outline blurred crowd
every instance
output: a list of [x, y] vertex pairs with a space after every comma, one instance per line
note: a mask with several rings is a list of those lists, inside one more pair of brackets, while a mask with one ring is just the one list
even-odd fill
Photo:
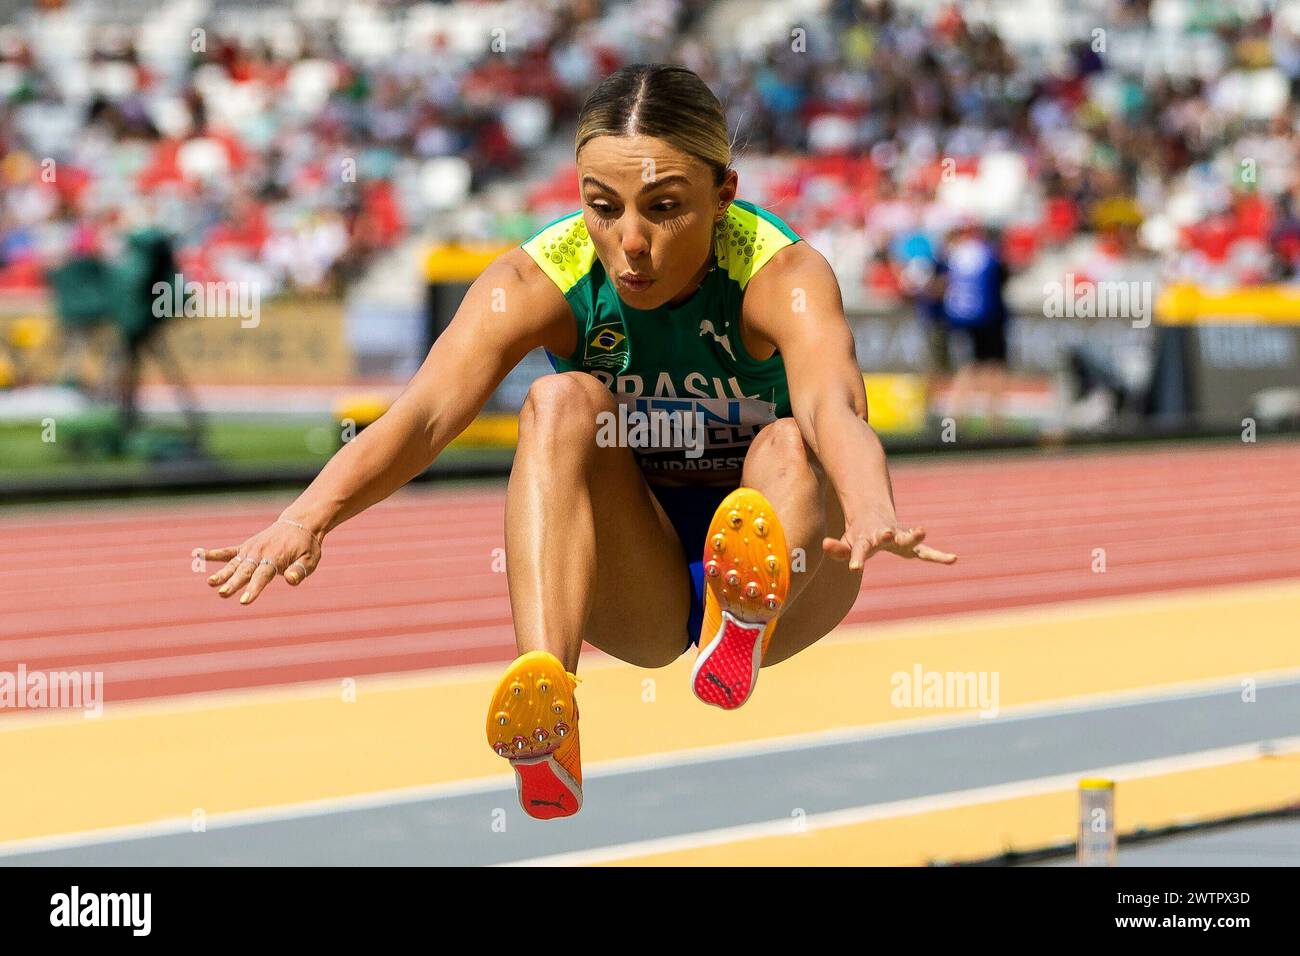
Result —
[[745, 196], [769, 206], [827, 250], [846, 283], [880, 302], [909, 296], [909, 263], [937, 256], [946, 235], [972, 218], [995, 228], [1002, 257], [1015, 270], [1050, 260], [1095, 277], [1133, 257], [1157, 262], [1162, 275], [1222, 285], [1295, 280], [1300, 272], [1300, 146], [1295, 123], [1300, 83], [1300, 13], [1295, 4], [1180, 4], [1191, 12], [1179, 21], [1156, 15], [1179, 0], [1108, 0], [1085, 5], [1095, 13], [1069, 42], [1014, 43], [955, 4], [831, 0], [804, 16], [790, 12], [777, 29], [733, 32], [703, 0], [530, 0], [518, 3], [350, 4], [336, 16], [302, 16], [275, 5], [223, 18], [194, 0], [142, 5], [136, 20], [109, 27], [84, 14], [96, 6], [48, 0], [0, 30], [0, 290], [37, 287], [51, 263], [80, 254], [110, 254], [130, 226], [157, 223], [175, 235], [186, 276], [255, 280], [266, 290], [337, 291], [411, 232], [428, 230], [501, 184], [526, 184], [513, 200], [472, 221], [484, 238], [511, 241], [577, 201], [568, 148], [571, 125], [586, 89], [622, 63], [672, 59], [699, 71], [723, 100], [736, 136]]
[[[112, 254], [124, 235], [140, 224], [160, 224], [178, 238], [186, 277], [256, 281], [264, 290], [334, 291], [361, 272], [372, 257], [492, 183], [512, 177], [565, 119], [574, 115], [584, 90], [645, 45], [608, 43], [601, 28], [609, 18], [599, 3], [445, 4], [418, 9], [384, 4], [340, 19], [296, 17], [290, 7], [273, 7], [255, 24], [240, 11], [193, 20], [193, 4], [176, 0], [159, 8], [141, 5], [135, 22], [104, 26], [87, 16], [97, 5], [48, 2], [0, 30], [0, 288], [36, 287], [51, 262], [78, 255]], [[669, 43], [693, 6], [666, 2], [662, 38]]]
[[843, 265], [866, 262], [862, 280], [877, 299], [909, 293], [906, 266], [917, 258], [938, 260], [944, 240], [972, 216], [997, 230], [1007, 263], [1019, 270], [1045, 259], [1084, 278], [1103, 279], [1133, 260], [1153, 262], [1163, 280], [1189, 279], [1216, 286], [1295, 281], [1300, 274], [1300, 138], [1295, 131], [1300, 95], [1300, 4], [1158, 4], [1143, 0], [1091, 4], [1071, 42], [1008, 44], [991, 24], [966, 20], [958, 5], [926, 5], [924, 11], [896, 3], [835, 0], [827, 7], [835, 46], [800, 54], [784, 38], [746, 59], [700, 47], [692, 63], [722, 95], [745, 148], [752, 153], [811, 157], [769, 169], [764, 198], [808, 230], [826, 230], [824, 246], [844, 248]]

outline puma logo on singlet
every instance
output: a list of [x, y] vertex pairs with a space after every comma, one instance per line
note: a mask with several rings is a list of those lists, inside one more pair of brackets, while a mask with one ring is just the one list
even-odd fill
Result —
[[714, 339], [717, 343], [721, 344], [733, 361], [736, 359], [729, 341], [726, 337], [719, 335], [710, 319], [703, 319], [700, 325], [699, 332], [701, 336], [707, 335]]
[[537, 806], [541, 805], [554, 807], [558, 809], [564, 809], [562, 797], [561, 800], [554, 801], [536, 798], [534, 798], [529, 800], [533, 806]]

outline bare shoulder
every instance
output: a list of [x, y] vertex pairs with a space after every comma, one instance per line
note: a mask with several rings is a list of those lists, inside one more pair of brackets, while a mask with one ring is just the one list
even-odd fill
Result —
[[522, 247], [516, 246], [497, 257], [475, 281], [476, 291], [485, 297], [490, 310], [513, 324], [523, 326], [543, 345], [557, 354], [568, 354], [574, 346], [576, 335], [571, 307], [559, 289]]
[[747, 285], [742, 303], [742, 321], [763, 339], [780, 348], [780, 340], [793, 329], [807, 327], [807, 322], [790, 323], [791, 312], [811, 317], [814, 324], [844, 324], [842, 298], [835, 273], [825, 257], [805, 241], [798, 241], [780, 250], [751, 278]]
[[567, 310], [567, 303], [555, 284], [521, 246], [515, 246], [497, 257], [484, 271], [483, 276], [491, 276], [493, 281], [505, 283], [535, 299], [538, 306], [564, 306]]
[[793, 243], [777, 251], [767, 263], [755, 274], [748, 284], [750, 288], [756, 288], [763, 294], [777, 291], [796, 280], [836, 281], [834, 273], [827, 259], [804, 239]]
[[831, 266], [824, 256], [805, 241], [799, 241], [782, 248], [751, 278], [746, 287], [742, 305], [743, 315], [760, 325], [775, 312], [783, 314], [789, 311], [792, 301], [816, 302], [822, 311], [831, 306], [842, 309], [842, 300], [837, 279]]

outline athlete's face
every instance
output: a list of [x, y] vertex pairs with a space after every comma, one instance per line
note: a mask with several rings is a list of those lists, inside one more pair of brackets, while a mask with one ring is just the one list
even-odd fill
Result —
[[657, 138], [641, 136], [600, 136], [586, 142], [578, 155], [578, 173], [584, 204], [584, 218], [597, 254], [622, 299], [634, 308], [652, 309], [689, 295], [709, 269], [715, 223], [736, 194], [736, 173], [729, 170], [722, 186], [715, 186], [712, 172], [706, 164]]

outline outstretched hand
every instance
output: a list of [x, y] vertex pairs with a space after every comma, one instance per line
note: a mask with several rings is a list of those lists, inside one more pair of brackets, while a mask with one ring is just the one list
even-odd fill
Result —
[[941, 551], [923, 543], [926, 536], [925, 528], [902, 528], [890, 521], [877, 520], [869, 522], [850, 523], [840, 538], [825, 537], [823, 541], [823, 549], [828, 556], [839, 561], [848, 561], [850, 571], [861, 570], [865, 561], [880, 551], [886, 551], [901, 557], [951, 565], [957, 561], [957, 555]]
[[238, 546], [204, 549], [204, 560], [227, 561], [226, 565], [207, 579], [209, 586], [218, 588], [221, 597], [228, 598], [241, 587], [246, 588], [239, 601], [244, 605], [251, 603], [277, 575], [282, 574], [290, 585], [296, 586], [308, 577], [318, 566], [321, 556], [321, 545], [316, 536], [303, 526], [285, 519], [280, 519]]

